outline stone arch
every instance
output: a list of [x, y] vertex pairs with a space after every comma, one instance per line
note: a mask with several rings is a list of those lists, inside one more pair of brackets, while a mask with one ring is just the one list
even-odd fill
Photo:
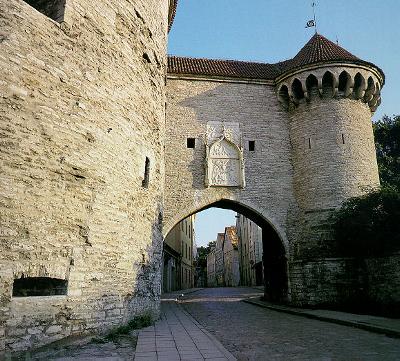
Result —
[[298, 78], [295, 78], [292, 83], [291, 87], [292, 93], [294, 99], [297, 103], [305, 98], [305, 96], [302, 83], [301, 82]]
[[339, 76], [339, 82], [338, 89], [339, 95], [342, 95], [346, 97], [352, 92], [351, 86], [352, 88], [352, 80], [350, 74], [346, 71], [342, 71]]
[[364, 100], [366, 102], [368, 102], [372, 100], [376, 90], [375, 83], [372, 77], [373, 76], [370, 76], [367, 81], [367, 88], [365, 93]]
[[265, 298], [275, 301], [287, 301], [290, 290], [288, 263], [288, 256], [289, 252], [287, 240], [284, 233], [270, 214], [254, 205], [249, 205], [242, 201], [226, 198], [216, 198], [212, 200], [208, 199], [196, 206], [189, 206], [185, 211], [175, 217], [173, 221], [165, 228], [164, 235], [165, 239], [169, 232], [182, 220], [194, 214], [213, 207], [232, 210], [245, 216], [262, 228], [263, 240], [265, 279]]
[[279, 102], [283, 105], [284, 108], [288, 109], [289, 105], [290, 98], [289, 95], [289, 91], [287, 85], [284, 84], [279, 88], [278, 93], [278, 98]]
[[313, 74], [311, 74], [307, 77], [306, 82], [306, 86], [308, 95], [309, 93], [310, 98], [313, 97], [317, 96], [319, 93], [319, 86], [317, 77]]
[[334, 85], [335, 81], [334, 76], [330, 71], [326, 71], [322, 78], [322, 87], [324, 96], [332, 97], [334, 94]]
[[51, 19], [57, 22], [61, 23], [64, 19], [65, 10], [66, 4], [66, 0], [55, 0], [51, 1], [33, 0], [24, 0], [25, 2], [39, 12]]
[[353, 90], [354, 98], [357, 99], [361, 99], [364, 97], [366, 88], [366, 83], [365, 79], [362, 75], [362, 74], [358, 72], [355, 76], [354, 79], [354, 86]]
[[375, 112], [381, 102], [381, 96], [380, 85], [377, 81], [377, 83], [375, 83], [375, 91], [372, 98], [368, 103], [368, 104], [370, 107], [372, 112]]

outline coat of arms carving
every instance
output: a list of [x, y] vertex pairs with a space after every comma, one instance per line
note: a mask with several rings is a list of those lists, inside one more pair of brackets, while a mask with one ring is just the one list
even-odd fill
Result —
[[208, 122], [207, 127], [206, 152], [206, 178], [205, 182], [207, 187], [239, 187], [243, 188], [245, 185], [243, 151], [241, 144], [241, 137], [239, 123]]

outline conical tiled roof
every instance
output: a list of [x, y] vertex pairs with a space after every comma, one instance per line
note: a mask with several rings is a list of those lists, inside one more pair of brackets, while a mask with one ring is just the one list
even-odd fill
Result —
[[283, 72], [308, 65], [334, 61], [343, 61], [347, 62], [349, 61], [358, 63], [363, 61], [343, 48], [319, 34], [315, 34], [308, 42], [298, 53], [294, 58], [280, 63], [279, 66]]
[[303, 48], [299, 52], [292, 60], [292, 63], [299, 66], [315, 63], [328, 61], [341, 60], [361, 60], [343, 48], [329, 40], [323, 36], [316, 33]]

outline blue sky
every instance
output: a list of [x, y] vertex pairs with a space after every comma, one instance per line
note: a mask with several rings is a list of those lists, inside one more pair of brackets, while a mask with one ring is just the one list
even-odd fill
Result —
[[[179, 0], [178, 10], [169, 38], [169, 53], [174, 55], [255, 61], [272, 63], [293, 57], [310, 38], [314, 30], [305, 28], [306, 22], [312, 18], [312, 0]], [[374, 63], [383, 69], [386, 75], [386, 83], [382, 92], [382, 103], [373, 119], [379, 119], [384, 114], [392, 115], [400, 113], [399, 97], [400, 71], [400, 0], [319, 0], [317, 4], [317, 14], [318, 32], [334, 42], [337, 38], [340, 45], [358, 57]], [[198, 245], [216, 238], [216, 233], [223, 231], [224, 227], [235, 222], [234, 214], [228, 211], [212, 209], [197, 215], [196, 229]]]

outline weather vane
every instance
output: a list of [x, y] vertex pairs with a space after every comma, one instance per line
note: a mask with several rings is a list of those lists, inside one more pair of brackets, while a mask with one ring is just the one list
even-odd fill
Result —
[[306, 28], [314, 27], [315, 29], [315, 33], [317, 33], [317, 29], [316, 12], [316, 1], [312, 1], [313, 15], [313, 19], [308, 21], [306, 25]]

